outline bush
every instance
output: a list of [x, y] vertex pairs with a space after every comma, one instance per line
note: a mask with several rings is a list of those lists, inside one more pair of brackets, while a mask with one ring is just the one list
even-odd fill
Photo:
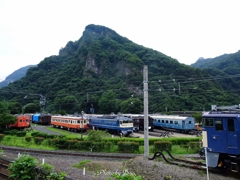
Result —
[[52, 134], [48, 134], [46, 137], [46, 138], [51, 139], [55, 138], [56, 135]]
[[5, 135], [4, 134], [0, 134], [0, 142], [3, 140]]
[[37, 135], [41, 133], [39, 132], [33, 132], [32, 131], [31, 136], [36, 137], [34, 136], [39, 136]]
[[31, 136], [27, 136], [26, 138], [25, 136], [25, 140], [29, 143], [31, 141], [32, 137]]
[[93, 142], [91, 145], [90, 150], [96, 152], [102, 151], [104, 147], [104, 143], [100, 142]]
[[106, 149], [110, 150], [112, 146], [112, 142], [106, 142], [104, 146], [105, 146]]
[[10, 169], [11, 173], [9, 177], [14, 180], [34, 180], [37, 175], [36, 170], [35, 172], [35, 167], [37, 164], [38, 163], [36, 159], [27, 155], [22, 155], [12, 163], [9, 164], [8, 169], [9, 171]]
[[14, 129], [10, 129], [8, 130], [4, 130], [3, 133], [7, 135], [16, 135], [18, 131], [19, 130]]
[[22, 155], [13, 162], [9, 164], [8, 169], [11, 173], [9, 176], [10, 179], [15, 180], [31, 180], [35, 179], [50, 180], [63, 180], [66, 175], [67, 174], [65, 174], [61, 172], [59, 174], [53, 171], [53, 169], [49, 164], [45, 163], [38, 166], [39, 163], [38, 163], [37, 159], [28, 155]]
[[118, 148], [120, 152], [129, 153], [139, 152], [139, 143], [133, 142], [128, 142], [120, 141], [118, 144]]
[[67, 145], [68, 149], [74, 149], [75, 148], [74, 144], [78, 142], [78, 140], [67, 140], [66, 143], [66, 147]]
[[22, 137], [26, 136], [26, 131], [19, 131], [15, 134], [17, 135], [15, 136]]
[[36, 137], [35, 136], [34, 141], [36, 144], [41, 144], [44, 140], [44, 138], [42, 137]]
[[162, 149], [166, 149], [170, 151], [171, 151], [172, 147], [172, 143], [169, 141], [155, 141], [154, 144], [154, 152], [158, 152], [164, 150]]
[[191, 149], [196, 149], [200, 148], [200, 143], [198, 142], [190, 142], [188, 143]]

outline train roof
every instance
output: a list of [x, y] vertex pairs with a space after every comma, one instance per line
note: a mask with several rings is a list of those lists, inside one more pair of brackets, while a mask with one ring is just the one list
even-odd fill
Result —
[[238, 111], [209, 111], [211, 112], [206, 112], [202, 114], [202, 117], [240, 117], [240, 112]]
[[[56, 118], [67, 119], [65, 118], [70, 119], [81, 119], [83, 118], [81, 117], [83, 116], [66, 116], [56, 115], [52, 115], [52, 118]], [[87, 117], [83, 117], [84, 118], [85, 118]]]
[[187, 117], [179, 116], [175, 116], [161, 115], [151, 115], [150, 117], [154, 118], [152, 119], [156, 118], [167, 119], [172, 120], [170, 119], [175, 120], [184, 120], [188, 118], [194, 118], [192, 117]]
[[90, 119], [92, 119], [97, 120], [95, 119], [101, 120], [99, 119], [106, 120], [131, 120], [133, 119], [128, 117], [122, 116], [108, 116], [102, 115], [104, 116], [94, 116], [88, 118]]

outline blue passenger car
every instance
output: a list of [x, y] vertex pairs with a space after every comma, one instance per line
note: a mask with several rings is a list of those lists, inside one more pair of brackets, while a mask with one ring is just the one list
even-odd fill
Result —
[[32, 117], [32, 123], [40, 124], [45, 125], [49, 125], [51, 122], [51, 115], [41, 114], [36, 113], [38, 114], [33, 114]]
[[133, 133], [133, 121], [131, 118], [120, 116], [106, 116], [102, 115], [104, 116], [93, 116], [89, 117], [89, 127], [94, 129], [105, 130], [109, 131], [111, 133], [123, 134], [123, 135], [127, 136]]
[[154, 128], [162, 128], [173, 129], [177, 131], [177, 132], [181, 132], [188, 133], [190, 131], [195, 129], [195, 119], [192, 117], [185, 117], [177, 116], [159, 115], [151, 115], [152, 119], [153, 117], [153, 122]]
[[234, 172], [240, 172], [240, 111], [212, 111], [203, 114], [202, 117], [203, 122], [202, 129], [202, 135], [203, 147], [207, 148], [207, 152], [208, 164], [209, 167], [223, 167], [228, 169]]

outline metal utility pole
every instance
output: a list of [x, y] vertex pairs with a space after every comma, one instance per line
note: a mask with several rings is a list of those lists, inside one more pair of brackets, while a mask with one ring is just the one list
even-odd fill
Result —
[[[80, 124], [81, 132], [81, 141], [83, 138], [83, 129], [84, 123], [84, 119], [83, 114], [84, 116], [84, 111], [81, 112], [82, 116], [82, 121], [81, 122], [83, 123]], [[82, 126], [82, 127], [81, 128], [81, 126]]]
[[179, 87], [179, 96], [181, 94], [180, 89], [180, 82], [178, 83]]
[[148, 68], [145, 64], [143, 71], [143, 78], [144, 90], [143, 88], [144, 94], [144, 157], [148, 157], [149, 155], [149, 145], [148, 132], [149, 134], [148, 129]]

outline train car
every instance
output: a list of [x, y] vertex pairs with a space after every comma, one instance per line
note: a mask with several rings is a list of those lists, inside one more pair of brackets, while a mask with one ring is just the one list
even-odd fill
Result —
[[26, 115], [15, 115], [16, 117], [16, 122], [13, 124], [11, 124], [7, 127], [14, 129], [22, 129], [30, 127], [30, 123], [31, 121], [30, 116]]
[[202, 115], [202, 137], [203, 147], [207, 148], [207, 158], [208, 166], [212, 168], [221, 167], [233, 172], [240, 173], [240, 111], [239, 109], [235, 111], [217, 111], [219, 110], [207, 112]]
[[70, 116], [52, 116], [51, 119], [51, 125], [54, 127], [58, 128], [67, 129], [67, 130], [76, 132], [81, 131], [86, 131], [87, 128], [88, 130], [88, 124], [89, 122], [87, 118], [86, 117]]
[[[144, 115], [142, 114], [122, 114], [122, 115], [127, 117], [132, 118], [133, 122], [133, 131], [145, 130], [144, 129]], [[148, 117], [148, 130], [153, 131], [154, 129], [153, 120], [154, 119], [149, 116]]]
[[133, 133], [133, 120], [130, 118], [122, 116], [111, 115], [107, 116], [104, 115], [100, 116], [93, 116], [89, 117], [89, 127], [93, 129], [106, 130], [110, 133], [119, 134], [120, 136], [125, 135], [123, 136], [128, 136]]
[[192, 117], [183, 117], [179, 116], [161, 115], [151, 115], [151, 118], [153, 118], [153, 122], [154, 128], [157, 128], [170, 129], [174, 130], [178, 132], [184, 133], [188, 133], [193, 130], [195, 130], [195, 119]]
[[43, 114], [33, 114], [32, 117], [32, 123], [40, 124], [45, 125], [49, 125], [51, 122], [51, 115]]

